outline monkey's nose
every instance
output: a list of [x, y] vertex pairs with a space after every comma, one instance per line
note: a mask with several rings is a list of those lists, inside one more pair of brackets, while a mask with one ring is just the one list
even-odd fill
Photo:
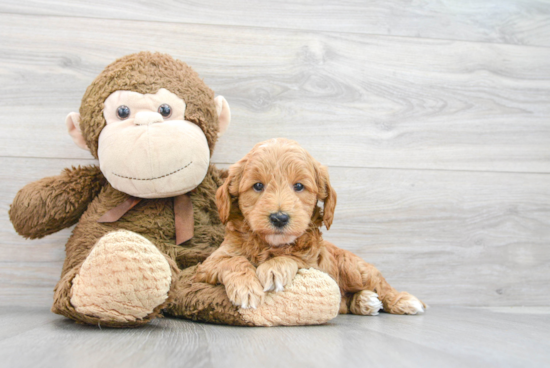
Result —
[[139, 125], [148, 125], [156, 123], [160, 123], [164, 121], [163, 117], [159, 113], [150, 111], [141, 111], [143, 112], [139, 112], [135, 115], [134, 124]]
[[281, 212], [276, 212], [278, 213], [274, 213], [270, 214], [269, 219], [270, 217], [270, 222], [276, 227], [281, 228], [285, 226], [288, 222], [290, 218], [288, 214]]

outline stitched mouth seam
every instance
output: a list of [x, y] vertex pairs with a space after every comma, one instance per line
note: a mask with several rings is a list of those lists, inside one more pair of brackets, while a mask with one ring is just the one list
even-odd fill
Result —
[[186, 168], [193, 163], [192, 161], [183, 167], [170, 173], [160, 176], [152, 178], [134, 178], [117, 174], [117, 173], [112, 172], [112, 174], [119, 177], [128, 179], [133, 180], [148, 181], [166, 177], [174, 174]]

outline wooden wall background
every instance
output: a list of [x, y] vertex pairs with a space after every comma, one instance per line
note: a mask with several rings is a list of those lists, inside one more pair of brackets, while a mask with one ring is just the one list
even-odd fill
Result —
[[213, 162], [225, 166], [238, 160], [258, 141], [281, 136], [296, 139], [328, 167], [339, 198], [335, 223], [326, 238], [376, 264], [396, 287], [413, 292], [430, 304], [480, 306], [534, 306], [550, 304], [550, 2], [533, 0], [439, 1], [380, 0], [376, 1], [333, 0], [225, 1], [160, 1], [0, 0], [0, 305], [49, 304], [60, 272], [69, 229], [34, 242], [17, 237], [6, 214], [16, 191], [28, 182], [59, 173], [64, 167], [92, 162], [87, 152], [79, 150], [65, 132], [64, 116], [77, 109], [85, 88], [105, 66], [120, 56], [142, 50], [163, 51], [192, 65], [212, 89], [228, 98], [234, 119], [229, 132], [220, 140]]

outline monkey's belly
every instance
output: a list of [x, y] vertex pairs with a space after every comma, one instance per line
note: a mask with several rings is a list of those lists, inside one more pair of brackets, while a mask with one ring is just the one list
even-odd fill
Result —
[[144, 199], [117, 221], [110, 223], [100, 223], [96, 221], [108, 211], [126, 200], [127, 196], [108, 185], [91, 204], [78, 223], [67, 245], [67, 258], [72, 259], [68, 264], [75, 265], [84, 261], [85, 256], [89, 253], [97, 241], [107, 233], [119, 230], [127, 230], [143, 236], [154, 244], [160, 251], [176, 261], [180, 268], [186, 268], [201, 262], [211, 254], [223, 241], [224, 227], [221, 223], [212, 225], [209, 213], [195, 205], [194, 211], [194, 237], [181, 245], [176, 244], [174, 215], [172, 198], [160, 199]]

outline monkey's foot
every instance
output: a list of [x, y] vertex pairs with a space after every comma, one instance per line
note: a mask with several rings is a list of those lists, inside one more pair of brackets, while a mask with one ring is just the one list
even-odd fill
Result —
[[394, 314], [407, 314], [411, 315], [424, 313], [424, 312], [427, 307], [424, 303], [414, 296], [406, 292], [401, 292], [390, 302], [384, 300], [384, 311]]
[[154, 309], [167, 299], [171, 281], [171, 271], [168, 262], [161, 252], [149, 241], [143, 237], [132, 232], [120, 230], [105, 235], [96, 244], [84, 262], [78, 274], [73, 281], [71, 303], [79, 313], [99, 318], [106, 321], [130, 322], [142, 319], [152, 313]]
[[266, 293], [264, 303], [255, 309], [239, 309], [239, 313], [246, 322], [258, 326], [297, 325], [312, 325], [325, 323], [337, 316], [339, 311], [341, 294], [338, 286], [334, 280], [327, 274], [314, 269], [300, 269], [290, 284], [286, 286], [284, 292], [272, 293]]
[[350, 304], [350, 310], [353, 314], [360, 315], [378, 315], [381, 308], [382, 310], [382, 304], [378, 298], [378, 296], [375, 292], [368, 290], [364, 290], [354, 294], [352, 300]]

